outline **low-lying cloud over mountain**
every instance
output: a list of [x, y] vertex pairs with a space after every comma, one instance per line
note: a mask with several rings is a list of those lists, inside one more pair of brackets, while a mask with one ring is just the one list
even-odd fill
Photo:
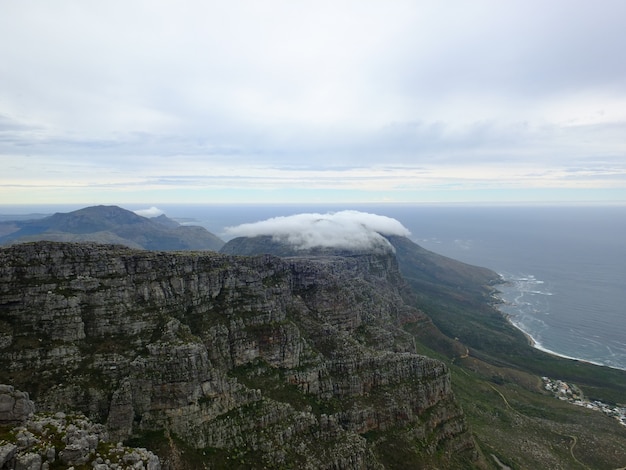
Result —
[[164, 214], [164, 211], [156, 207], [152, 206], [152, 207], [145, 209], [141, 209], [133, 211], [134, 213], [143, 217], [150, 218], [156, 217], [160, 216]]
[[374, 250], [382, 248], [394, 250], [384, 235], [410, 236], [410, 231], [394, 218], [369, 213], [350, 210], [324, 214], [314, 213], [306, 213], [290, 216], [273, 218], [262, 221], [226, 228], [226, 235], [233, 237], [271, 236], [276, 240], [286, 242], [301, 250], [316, 248], [335, 248], [355, 250]]

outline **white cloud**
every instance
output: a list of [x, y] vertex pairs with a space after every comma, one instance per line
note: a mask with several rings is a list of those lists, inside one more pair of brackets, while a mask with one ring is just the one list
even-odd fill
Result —
[[316, 248], [336, 248], [358, 250], [394, 250], [384, 235], [410, 236], [410, 231], [394, 218], [351, 210], [324, 214], [314, 213], [306, 213], [290, 216], [272, 218], [263, 221], [226, 228], [226, 235], [236, 237], [272, 236], [276, 240], [286, 242], [301, 250]]
[[141, 209], [133, 211], [134, 213], [143, 217], [150, 218], [157, 217], [164, 214], [164, 211], [161, 210], [156, 207], [153, 206], [147, 209]]

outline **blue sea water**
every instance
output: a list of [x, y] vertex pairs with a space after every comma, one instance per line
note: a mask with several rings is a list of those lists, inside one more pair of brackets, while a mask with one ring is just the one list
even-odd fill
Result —
[[[536, 347], [560, 355], [626, 370], [626, 206], [466, 206], [355, 205], [298, 205], [243, 206], [157, 205], [169, 216], [183, 222], [202, 225], [224, 239], [224, 227], [304, 212], [324, 212], [352, 209], [393, 217], [403, 223], [411, 232], [413, 241], [430, 250], [471, 264], [488, 267], [501, 274], [508, 283], [499, 286], [503, 303], [500, 308], [516, 326], [533, 338]], [[133, 205], [122, 205], [129, 210], [146, 208]], [[32, 208], [32, 212], [46, 212], [45, 208]], [[77, 208], [63, 207], [54, 211], [65, 211]], [[9, 210], [0, 206], [0, 215]]]

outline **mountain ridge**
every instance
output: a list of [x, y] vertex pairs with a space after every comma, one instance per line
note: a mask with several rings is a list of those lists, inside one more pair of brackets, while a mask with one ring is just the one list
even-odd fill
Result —
[[18, 243], [41, 240], [79, 242], [91, 242], [120, 244], [134, 248], [157, 250], [219, 250], [224, 242], [203, 227], [195, 226], [181, 225], [163, 215], [152, 218], [147, 218], [117, 206], [100, 205], [87, 207], [67, 213], [58, 213], [39, 219], [8, 221], [0, 222], [0, 244]]

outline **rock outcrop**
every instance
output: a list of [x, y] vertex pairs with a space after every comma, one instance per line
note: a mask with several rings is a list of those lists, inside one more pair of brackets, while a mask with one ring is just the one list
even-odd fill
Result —
[[11, 385], [0, 384], [0, 425], [11, 425], [24, 423], [34, 412], [34, 404], [29, 398], [28, 393], [16, 390]]
[[240, 257], [207, 252], [174, 253], [141, 251], [106, 245], [39, 242], [0, 249], [0, 381], [28, 391], [43, 411], [63, 410], [82, 413], [95, 422], [104, 423], [112, 440], [121, 441], [157, 435], [169, 450], [164, 466], [177, 467], [176, 442], [182, 442], [213, 466], [237, 461], [240, 466], [355, 469], [384, 467], [399, 447], [413, 465], [451, 465], [473, 467], [479, 455], [450, 386], [450, 374], [444, 363], [415, 353], [413, 339], [401, 326], [426, 321], [423, 314], [403, 301], [397, 264], [392, 254], [282, 259], [271, 256]]
[[100, 424], [94, 424], [82, 415], [67, 415], [63, 412], [34, 414], [35, 408], [27, 393], [15, 390], [13, 386], [0, 384], [0, 404], [14, 404], [11, 412], [8, 406], [2, 406], [0, 413], [0, 430], [4, 431], [0, 440], [0, 469], [13, 469], [46, 470], [52, 468], [67, 468], [86, 465], [97, 470], [128, 468], [150, 470], [160, 470], [161, 466], [157, 456], [144, 448], [131, 448], [109, 442], [106, 427]]

